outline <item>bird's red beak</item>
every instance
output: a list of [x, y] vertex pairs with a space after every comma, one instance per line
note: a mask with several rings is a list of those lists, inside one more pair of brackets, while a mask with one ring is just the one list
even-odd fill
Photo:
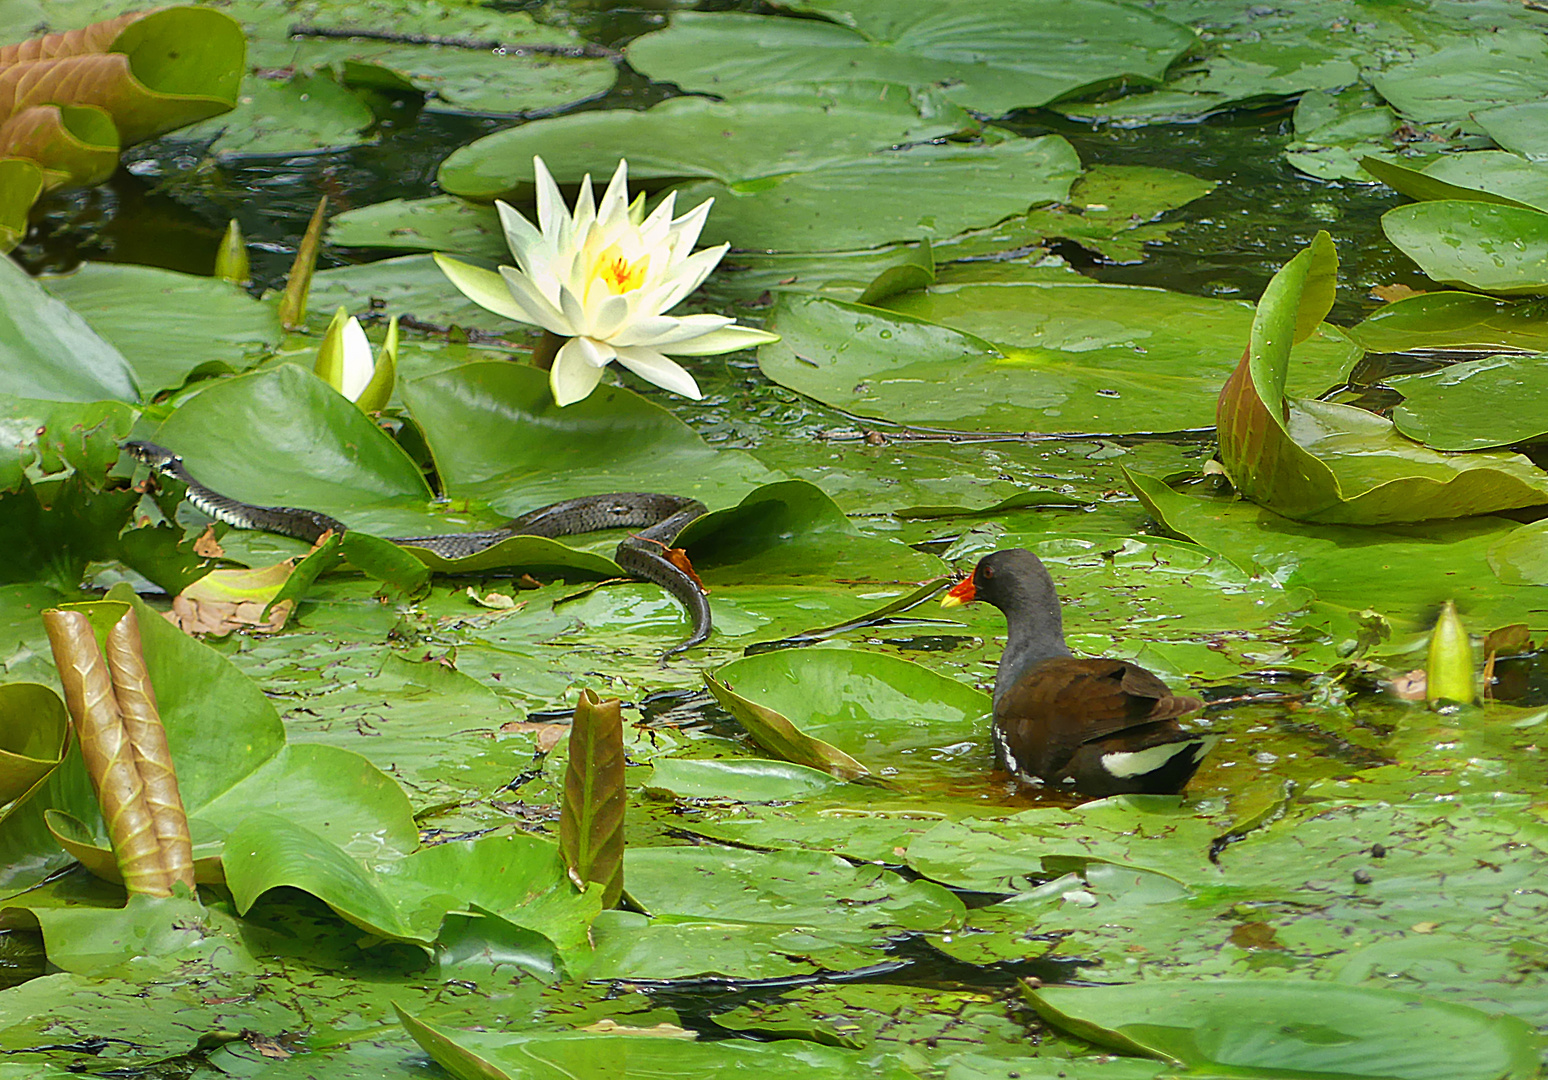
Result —
[[940, 602], [943, 608], [950, 608], [974, 602], [976, 598], [976, 593], [973, 576], [969, 576], [950, 589], [942, 598]]

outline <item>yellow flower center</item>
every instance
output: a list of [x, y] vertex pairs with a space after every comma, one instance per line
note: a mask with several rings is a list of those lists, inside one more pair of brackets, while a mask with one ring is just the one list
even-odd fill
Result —
[[595, 265], [593, 277], [602, 281], [611, 292], [619, 294], [637, 289], [644, 283], [650, 260], [649, 253], [643, 255], [632, 263], [621, 254], [616, 244], [601, 253]]

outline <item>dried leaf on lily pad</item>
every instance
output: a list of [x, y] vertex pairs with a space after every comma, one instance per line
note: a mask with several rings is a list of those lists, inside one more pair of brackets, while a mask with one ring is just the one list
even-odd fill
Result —
[[222, 636], [237, 630], [255, 628], [272, 633], [283, 628], [295, 606], [291, 598], [272, 603], [296, 570], [295, 561], [287, 560], [261, 568], [215, 570], [187, 587], [172, 602], [172, 611], [165, 613], [168, 619], [186, 633]]
[[852, 780], [869, 774], [869, 770], [861, 763], [831, 744], [807, 735], [780, 713], [743, 698], [707, 672], [704, 676], [707, 687], [718, 702], [740, 721], [752, 739], [761, 749], [779, 759], [813, 768], [844, 780]]
[[1263, 293], [1242, 360], [1220, 393], [1216, 408], [1221, 461], [1238, 491], [1264, 507], [1302, 521], [1357, 524], [1395, 523], [1468, 516], [1548, 502], [1548, 476], [1521, 455], [1505, 453], [1444, 454], [1398, 435], [1389, 421], [1361, 409], [1324, 402], [1286, 399], [1284, 387], [1292, 345], [1308, 337], [1332, 305], [1338, 263], [1329, 234], [1321, 231], [1310, 245], [1282, 268]]
[[626, 802], [624, 746], [620, 700], [601, 701], [593, 691], [583, 690], [572, 721], [560, 819], [560, 851], [577, 887], [584, 888], [587, 881], [603, 883], [602, 906], [613, 907], [623, 890], [624, 810]]

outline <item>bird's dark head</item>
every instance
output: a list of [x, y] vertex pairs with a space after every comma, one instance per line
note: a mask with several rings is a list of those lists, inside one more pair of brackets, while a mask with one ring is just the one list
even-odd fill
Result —
[[1028, 550], [1018, 548], [998, 551], [983, 558], [969, 577], [952, 588], [941, 601], [943, 607], [952, 607], [983, 600], [1003, 611], [1027, 607], [1052, 607], [1056, 612], [1058, 607], [1057, 593], [1051, 577], [1041, 560]]
[[986, 556], [977, 565], [972, 575], [948, 591], [941, 601], [943, 607], [952, 607], [981, 600], [999, 609], [1006, 617], [1008, 632], [1007, 646], [997, 675], [996, 695], [1031, 663], [1048, 657], [1071, 655], [1064, 641], [1060, 602], [1054, 583], [1042, 561], [1026, 549], [1007, 549]]

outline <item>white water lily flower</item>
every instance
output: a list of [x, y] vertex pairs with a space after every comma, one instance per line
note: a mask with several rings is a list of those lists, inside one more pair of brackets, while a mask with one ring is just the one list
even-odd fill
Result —
[[314, 372], [327, 383], [366, 412], [378, 411], [386, 406], [391, 396], [395, 380], [395, 362], [398, 343], [398, 321], [396, 315], [390, 322], [382, 349], [374, 358], [369, 340], [357, 319], [340, 306], [328, 327], [318, 351]]
[[519, 266], [492, 272], [437, 254], [435, 259], [451, 281], [470, 299], [489, 310], [568, 339], [558, 351], [550, 371], [551, 389], [561, 407], [586, 398], [600, 381], [605, 365], [615, 360], [649, 382], [696, 400], [702, 396], [692, 376], [667, 356], [714, 355], [776, 340], [777, 335], [735, 324], [735, 319], [710, 313], [675, 317], [664, 314], [696, 289], [720, 261], [729, 244], [692, 253], [713, 199], [674, 219], [675, 193], [669, 194], [647, 218], [642, 197], [631, 206], [627, 190], [627, 164], [622, 160], [599, 203], [594, 200], [589, 173], [582, 182], [573, 215], [541, 158], [534, 158], [538, 219], [536, 227], [507, 203], [496, 203], [509, 247]]

